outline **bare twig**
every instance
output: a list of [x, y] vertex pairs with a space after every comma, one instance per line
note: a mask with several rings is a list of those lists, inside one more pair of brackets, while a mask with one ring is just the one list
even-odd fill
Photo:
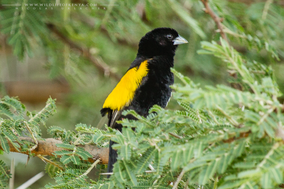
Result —
[[179, 175], [173, 187], [171, 188], [173, 189], [177, 189], [178, 187], [178, 185], [181, 180], [183, 176], [186, 172], [183, 170], [182, 171]]
[[262, 20], [265, 20], [267, 16], [268, 11], [271, 3], [273, 3], [273, 0], [267, 0], [265, 4], [262, 16]]
[[[113, 175], [113, 172], [107, 172], [105, 173], [100, 173], [100, 175]], [[153, 173], [157, 171], [154, 170], [146, 170], [145, 173]]]
[[221, 22], [223, 21], [223, 18], [221, 18], [213, 12], [213, 11], [209, 5], [208, 0], [201, 0], [201, 1], [203, 4], [205, 8], [204, 9], [205, 12], [210, 15], [216, 24], [219, 30], [221, 37], [228, 42], [228, 40], [223, 28], [223, 26]]
[[232, 125], [237, 126], [239, 125], [239, 123], [225, 112], [221, 107], [217, 105], [216, 107], [229, 121]]
[[[10, 171], [11, 176], [9, 180], [9, 189], [13, 189], [14, 187], [15, 173], [15, 160], [14, 157], [11, 161], [11, 166], [10, 167], [11, 173]], [[8, 174], [5, 172], [4, 170], [4, 174]], [[5, 175], [8, 176], [9, 178], [9, 175]]]
[[262, 116], [258, 123], [256, 124], [259, 125], [263, 123], [261, 122], [264, 122], [269, 115], [277, 108], [275, 107], [270, 108], [263, 116], [262, 114]]
[[97, 159], [90, 167], [84, 174], [79, 177], [84, 176], [85, 176], [90, 173], [90, 172], [100, 161], [100, 159]]
[[98, 70], [100, 70], [103, 75], [106, 75], [111, 77], [117, 80], [120, 80], [121, 77], [116, 73], [106, 64], [99, 59], [91, 55], [89, 50], [86, 48], [80, 46], [73, 41], [68, 38], [63, 34], [52, 24], [47, 24], [47, 26], [56, 36], [60, 38], [60, 40], [66, 44], [71, 48], [75, 49], [82, 53], [83, 57], [84, 57], [90, 61]]
[[[25, 124], [28, 130], [31, 135], [33, 140], [34, 140], [35, 144], [34, 146], [29, 149], [29, 151], [32, 151], [36, 149], [38, 145], [38, 141], [37, 140], [33, 134], [32, 130], [31, 129], [26, 121], [24, 121]], [[33, 119], [32, 117], [31, 120]]]
[[281, 122], [280, 121], [277, 125], [276, 134], [275, 132], [276, 136], [277, 137], [278, 137], [282, 139], [284, 142], [284, 130], [283, 126]]
[[44, 171], [43, 171], [39, 173], [34, 176], [27, 181], [17, 188], [18, 189], [25, 189], [30, 187], [28, 186], [30, 186], [41, 178], [45, 175]]
[[105, 173], [100, 173], [100, 175], [113, 175], [113, 172], [107, 172]]
[[59, 164], [52, 161], [46, 158], [41, 155], [37, 155], [38, 159], [39, 158], [46, 163], [49, 163], [57, 167], [62, 170], [63, 170], [63, 167]]
[[171, 132], [168, 134], [176, 138], [180, 139], [184, 138], [182, 137], [177, 135]]

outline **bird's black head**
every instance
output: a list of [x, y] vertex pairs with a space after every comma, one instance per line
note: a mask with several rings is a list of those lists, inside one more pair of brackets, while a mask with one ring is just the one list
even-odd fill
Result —
[[143, 37], [142, 38], [139, 43], [138, 55], [146, 56], [147, 57], [151, 57], [160, 55], [164, 55], [173, 56], [178, 45], [180, 44], [187, 43], [187, 41], [178, 34], [177, 31], [171, 28], [157, 28], [149, 32]]

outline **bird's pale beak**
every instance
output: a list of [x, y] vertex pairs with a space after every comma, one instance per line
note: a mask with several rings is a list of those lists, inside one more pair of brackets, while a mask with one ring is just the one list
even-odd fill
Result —
[[173, 41], [174, 43], [172, 44], [177, 45], [187, 43], [188, 43], [188, 41], [179, 35], [180, 36], [176, 37]]

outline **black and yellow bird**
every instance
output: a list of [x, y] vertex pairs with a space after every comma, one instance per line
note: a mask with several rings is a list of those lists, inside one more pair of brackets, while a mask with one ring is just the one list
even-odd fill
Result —
[[[122, 111], [131, 109], [136, 111], [139, 114], [146, 117], [150, 108], [155, 104], [165, 108], [171, 96], [171, 90], [170, 85], [172, 85], [174, 81], [174, 77], [170, 69], [174, 64], [174, 57], [176, 49], [179, 44], [188, 43], [185, 39], [178, 34], [176, 30], [169, 28], [157, 28], [147, 33], [141, 40], [140, 39], [138, 52], [136, 57], [125, 74], [113, 90], [106, 99], [101, 110], [102, 117], [103, 115], [108, 114], [109, 121], [108, 122], [108, 126], [122, 131], [122, 125], [115, 122], [124, 118], [135, 119], [132, 115], [125, 116], [121, 115]], [[110, 141], [110, 147], [108, 168], [108, 172], [112, 172], [114, 162], [116, 162], [117, 152], [111, 148], [113, 143], [114, 142]]]

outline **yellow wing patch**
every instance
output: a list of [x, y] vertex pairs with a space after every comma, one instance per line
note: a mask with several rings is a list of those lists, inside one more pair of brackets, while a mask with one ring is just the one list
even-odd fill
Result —
[[116, 86], [113, 90], [108, 96], [103, 105], [103, 108], [109, 108], [113, 110], [120, 110], [124, 107], [129, 105], [133, 99], [136, 90], [139, 86], [142, 80], [142, 78], [146, 76], [148, 72], [147, 61], [147, 60], [143, 62], [142, 62], [139, 67], [135, 67], [127, 71], [125, 75], [124, 75]]

